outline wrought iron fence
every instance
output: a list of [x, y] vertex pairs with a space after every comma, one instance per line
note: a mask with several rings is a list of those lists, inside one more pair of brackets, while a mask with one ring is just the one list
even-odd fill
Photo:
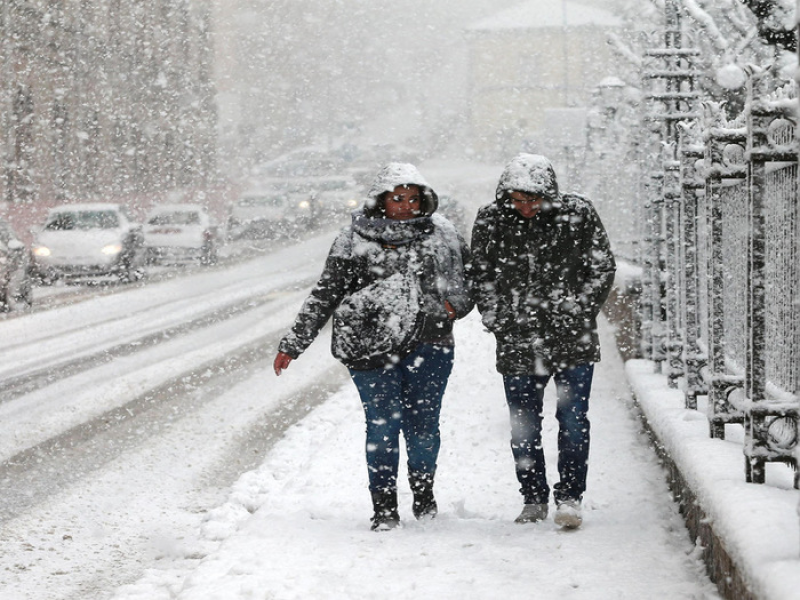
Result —
[[768, 94], [763, 89], [770, 77], [752, 70], [744, 113], [730, 121], [721, 105], [706, 101], [702, 120], [688, 109], [676, 140], [662, 139], [665, 151], [660, 168], [648, 175], [648, 229], [642, 311], [645, 335], [641, 345], [644, 355], [659, 364], [674, 387], [684, 387], [687, 408], [696, 408], [698, 396], [706, 396], [710, 436], [724, 438], [726, 424], [742, 424], [745, 429], [745, 473], [748, 481], [764, 483], [767, 462], [783, 462], [795, 469], [795, 487], [800, 487], [796, 452], [800, 414], [800, 221], [798, 202], [798, 150], [795, 132], [797, 101], [796, 85], [790, 83]]
[[775, 70], [748, 68], [747, 96], [740, 114], [729, 117], [725, 105], [706, 99], [700, 84], [702, 57], [684, 28], [676, 2], [666, 2], [663, 45], [645, 50], [641, 68], [643, 100], [636, 128], [641, 134], [629, 144], [642, 158], [638, 198], [641, 241], [635, 245], [642, 270], [640, 301], [641, 354], [658, 365], [672, 386], [684, 390], [687, 408], [694, 409], [705, 399], [711, 437], [724, 438], [729, 425], [744, 427], [745, 475], [748, 481], [764, 483], [767, 462], [787, 463], [794, 468], [794, 487], [800, 487], [798, 472], [798, 423], [800, 419], [800, 212], [798, 205], [798, 112], [797, 84], [780, 81]]

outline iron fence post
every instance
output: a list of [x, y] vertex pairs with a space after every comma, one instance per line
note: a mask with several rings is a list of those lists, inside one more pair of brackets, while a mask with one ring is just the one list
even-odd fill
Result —
[[685, 268], [684, 283], [683, 313], [685, 337], [684, 357], [686, 372], [686, 408], [697, 409], [697, 396], [707, 393], [700, 372], [707, 359], [700, 347], [701, 330], [700, 315], [700, 298], [698, 221], [699, 217], [698, 196], [704, 192], [705, 185], [701, 177], [702, 162], [704, 150], [699, 136], [697, 122], [681, 124], [679, 141], [680, 177], [681, 197], [683, 202], [682, 241]]
[[676, 143], [670, 142], [664, 145], [664, 160], [663, 164], [664, 176], [663, 194], [664, 198], [663, 210], [664, 218], [664, 278], [665, 313], [666, 329], [665, 351], [667, 364], [666, 374], [669, 386], [677, 389], [679, 379], [685, 375], [684, 356], [684, 341], [680, 311], [681, 296], [683, 287], [682, 250], [679, 240], [681, 233], [681, 212], [680, 163], [675, 158], [677, 154]]
[[[749, 178], [750, 223], [748, 245], [748, 280], [750, 285], [747, 296], [746, 330], [748, 344], [746, 354], [745, 391], [754, 408], [765, 401], [764, 325], [764, 264], [765, 252], [763, 199], [766, 188], [766, 154], [764, 150], [768, 144], [766, 130], [770, 116], [753, 106], [755, 81], [752, 73], [748, 80], [747, 142]], [[762, 457], [766, 452], [765, 419], [763, 413], [751, 409], [747, 413], [745, 431], [746, 476], [748, 481], [763, 483], [765, 478], [765, 464]]]
[[679, 306], [684, 292], [683, 251], [681, 243], [682, 210], [680, 182], [680, 164], [677, 153], [679, 123], [698, 118], [696, 106], [699, 96], [695, 86], [697, 75], [693, 59], [700, 53], [696, 48], [685, 47], [678, 0], [665, 0], [665, 28], [662, 48], [649, 49], [644, 55], [655, 64], [643, 72], [643, 77], [651, 82], [650, 91], [646, 97], [650, 104], [649, 120], [660, 124], [660, 137], [664, 158], [659, 166], [660, 172], [649, 176], [648, 208], [646, 212], [647, 244], [649, 252], [645, 259], [645, 282], [643, 312], [643, 330], [650, 356], [666, 373], [671, 386], [677, 387], [678, 381], [685, 373], [685, 344], [686, 336]]

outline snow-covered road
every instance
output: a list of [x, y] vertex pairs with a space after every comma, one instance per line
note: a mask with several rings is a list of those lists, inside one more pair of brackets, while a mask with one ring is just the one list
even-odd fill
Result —
[[[4, 394], [0, 406], [0, 419], [8, 433], [0, 438], [0, 460], [9, 460], [13, 455], [114, 408], [120, 407], [171, 379], [196, 372], [200, 367], [221, 362], [225, 357], [282, 332], [316, 274], [332, 234], [324, 234], [295, 247], [221, 271], [205, 273], [123, 291], [0, 323], [0, 333], [5, 341], [0, 353], [0, 381]], [[23, 395], [8, 392], [22, 387]]]
[[[104, 598], [122, 582], [134, 578], [183, 534], [190, 535], [199, 525], [202, 511], [222, 501], [238, 474], [259, 464], [267, 447], [291, 424], [338, 386], [343, 376], [324, 347], [313, 350], [308, 368], [299, 367], [296, 380], [277, 389], [263, 375], [278, 341], [323, 262], [332, 234], [326, 233], [297, 245], [223, 269], [130, 288], [6, 320], [0, 323], [3, 338], [0, 413], [0, 507], [2, 555], [0, 573], [1, 598]], [[242, 380], [261, 383], [247, 394], [234, 393]]]

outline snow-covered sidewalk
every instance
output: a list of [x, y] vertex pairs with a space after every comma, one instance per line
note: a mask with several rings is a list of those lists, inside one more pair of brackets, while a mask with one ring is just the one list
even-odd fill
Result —
[[[442, 417], [442, 446], [436, 484], [440, 515], [431, 522], [416, 522], [410, 513], [411, 496], [403, 478], [400, 495], [402, 529], [378, 533], [369, 531], [371, 507], [367, 490], [362, 410], [354, 387], [350, 383], [288, 432], [259, 468], [243, 476], [233, 489], [229, 501], [210, 513], [197, 541], [187, 541], [184, 559], [150, 569], [140, 581], [118, 589], [116, 600], [346, 599], [493, 598], [680, 599], [718, 598], [670, 496], [662, 470], [633, 412], [622, 361], [614, 348], [611, 327], [601, 323], [605, 359], [597, 366], [591, 406], [592, 447], [582, 529], [562, 532], [550, 521], [520, 526], [512, 522], [522, 506], [510, 451], [508, 418], [500, 377], [494, 369], [494, 343], [474, 312], [456, 326], [456, 364], [444, 402]], [[553, 389], [548, 390], [546, 402], [546, 446], [550, 480], [555, 476], [556, 449]], [[291, 368], [280, 379], [293, 377]], [[328, 343], [324, 335], [316, 344]]]

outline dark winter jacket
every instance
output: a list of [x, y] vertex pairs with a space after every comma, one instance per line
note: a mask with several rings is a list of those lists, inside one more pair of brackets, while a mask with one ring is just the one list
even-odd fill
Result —
[[[616, 267], [605, 230], [591, 203], [580, 195], [560, 193], [553, 168], [547, 160], [540, 156], [523, 154], [511, 161], [504, 172], [497, 189], [495, 202], [480, 209], [473, 228], [472, 247], [473, 285], [484, 325], [495, 334], [497, 341], [497, 368], [503, 374], [545, 374], [582, 363], [592, 363], [601, 360], [596, 318], [610, 291]], [[540, 212], [527, 220], [515, 209], [507, 197], [512, 190], [528, 192], [547, 199]]]
[[[413, 166], [394, 162], [381, 171], [363, 208], [353, 213], [352, 222], [339, 233], [331, 248], [321, 277], [302, 307], [289, 334], [280, 342], [279, 350], [295, 359], [307, 348], [344, 300], [378, 280], [384, 280], [400, 273], [408, 273], [419, 286], [419, 303], [422, 313], [419, 328], [418, 342], [434, 342], [452, 346], [452, 324], [443, 305], [448, 300], [460, 319], [471, 311], [473, 302], [465, 273], [470, 261], [469, 247], [453, 225], [445, 218], [435, 214], [438, 198]], [[382, 216], [379, 201], [382, 194], [401, 184], [418, 184], [423, 192], [423, 216], [405, 221], [388, 219]], [[333, 354], [352, 369], [379, 368], [397, 360], [398, 356], [385, 356], [367, 361], [343, 359], [335, 329], [332, 344]], [[369, 346], [386, 347], [387, 339], [368, 340], [375, 331], [363, 331]]]

